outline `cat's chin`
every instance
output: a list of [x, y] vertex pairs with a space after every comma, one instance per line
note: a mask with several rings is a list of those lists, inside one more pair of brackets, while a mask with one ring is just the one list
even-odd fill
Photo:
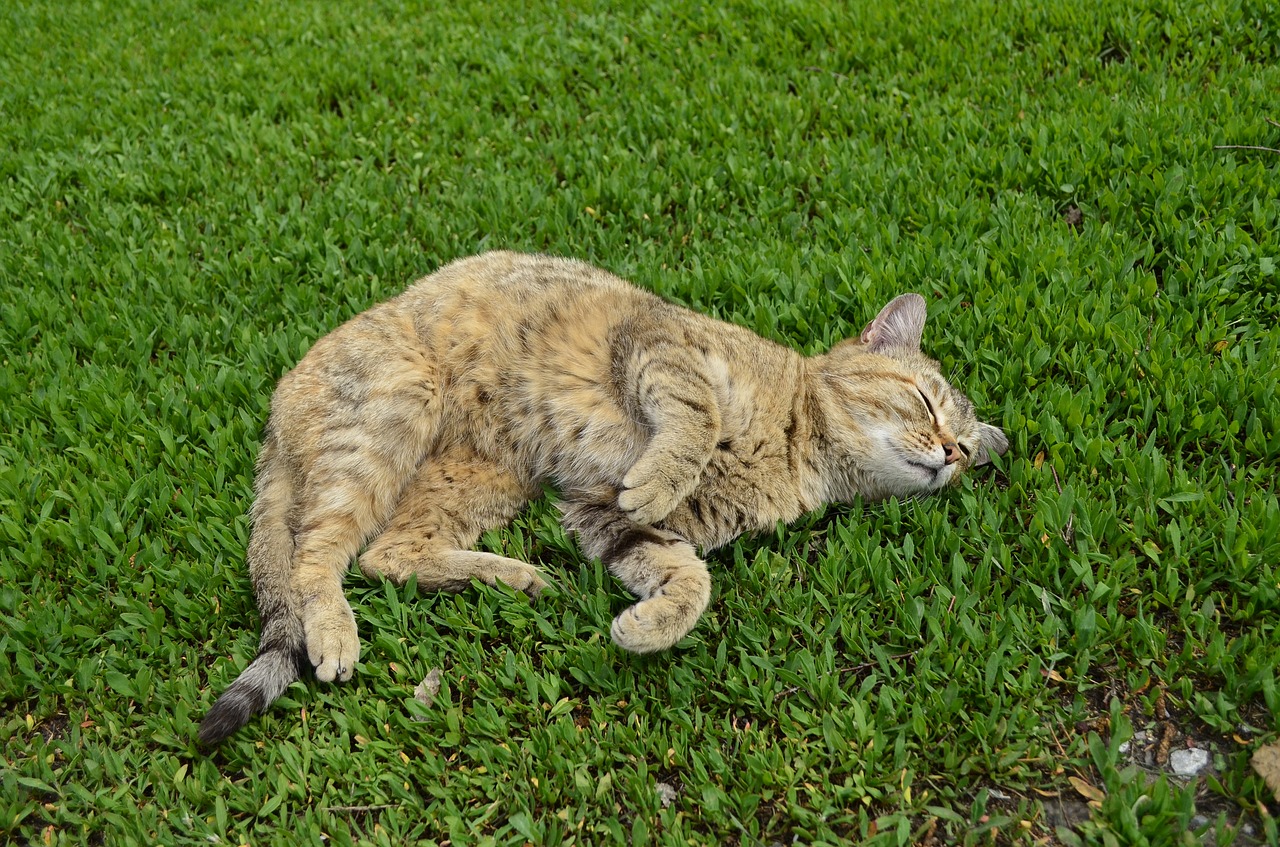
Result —
[[895, 462], [891, 470], [889, 487], [894, 495], [900, 497], [908, 497], [933, 493], [943, 488], [951, 482], [955, 472], [955, 465], [937, 464], [902, 457], [900, 461]]

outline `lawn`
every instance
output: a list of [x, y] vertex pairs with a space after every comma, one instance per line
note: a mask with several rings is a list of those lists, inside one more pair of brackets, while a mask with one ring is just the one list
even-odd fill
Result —
[[[970, 844], [1274, 844], [1278, 802], [1249, 759], [1280, 735], [1280, 504], [1280, 151], [1280, 6], [1271, 2], [749, 2], [159, 2], [57, 3], [16, 0], [0, 11], [0, 592], [0, 841], [42, 844]], [[540, 564], [553, 587], [534, 603], [502, 587], [437, 596], [349, 577], [364, 653], [351, 684], [296, 683], [276, 706], [210, 755], [194, 745], [197, 721], [257, 650], [257, 618], [244, 559], [254, 460], [273, 384], [325, 331], [455, 257], [500, 247], [586, 258], [670, 298], [811, 353], [858, 329], [894, 294], [917, 290], [930, 302], [925, 345], [1013, 444], [1005, 458], [930, 501], [837, 506], [712, 554], [713, 603], [696, 630], [669, 654], [639, 659], [611, 645], [608, 622], [631, 598], [558, 527], [554, 506], [542, 502], [481, 544]], [[1175, 752], [1206, 749], [1210, 768], [1189, 780], [1170, 771]], [[413, 690], [432, 667], [442, 670], [439, 697], [421, 706]]]

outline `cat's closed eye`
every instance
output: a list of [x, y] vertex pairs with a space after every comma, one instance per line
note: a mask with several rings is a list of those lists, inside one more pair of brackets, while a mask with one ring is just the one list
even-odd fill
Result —
[[926, 393], [918, 388], [917, 387], [917, 392], [924, 404], [928, 413], [931, 422], [936, 426], [937, 424], [937, 415], [933, 404]]

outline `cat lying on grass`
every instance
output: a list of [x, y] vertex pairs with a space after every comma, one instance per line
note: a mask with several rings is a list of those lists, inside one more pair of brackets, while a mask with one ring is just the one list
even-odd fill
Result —
[[422, 589], [459, 591], [476, 579], [537, 595], [545, 583], [530, 564], [470, 548], [484, 530], [504, 525], [550, 482], [561, 492], [563, 517], [585, 554], [599, 558], [639, 601], [612, 621], [612, 638], [623, 649], [643, 654], [668, 649], [692, 629], [710, 601], [710, 575], [696, 548], [711, 549], [834, 501], [915, 496], [937, 491], [1009, 444], [1000, 429], [975, 420], [971, 403], [940, 376], [937, 364], [919, 351], [926, 310], [923, 298], [909, 293], [892, 300], [857, 338], [841, 342], [824, 355], [807, 358], [738, 327], [683, 309], [582, 262], [496, 251], [453, 263], [322, 337], [276, 388], [258, 462], [248, 562], [262, 621], [259, 655], [214, 704], [198, 731], [202, 744], [217, 744], [269, 705], [309, 664], [320, 681], [349, 680], [360, 652], [356, 623], [341, 586], [350, 561], [368, 541], [359, 561], [363, 573], [403, 583], [413, 575]]

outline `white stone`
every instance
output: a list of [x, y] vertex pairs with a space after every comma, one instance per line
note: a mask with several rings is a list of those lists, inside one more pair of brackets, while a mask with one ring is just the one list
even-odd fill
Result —
[[1179, 749], [1171, 752], [1169, 758], [1169, 765], [1174, 774], [1185, 777], [1193, 776], [1203, 771], [1210, 765], [1211, 756], [1208, 750], [1197, 748], [1190, 749]]

